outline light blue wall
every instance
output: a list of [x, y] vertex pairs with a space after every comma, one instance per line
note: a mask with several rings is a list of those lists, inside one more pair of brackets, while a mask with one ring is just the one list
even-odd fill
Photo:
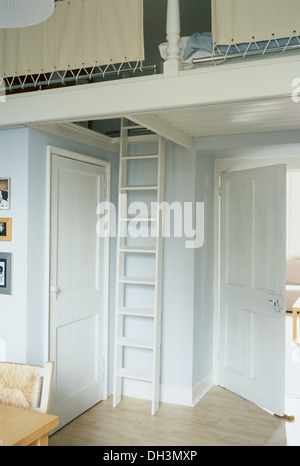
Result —
[[[0, 359], [38, 364], [44, 364], [48, 357], [47, 352], [47, 328], [48, 324], [47, 305], [48, 288], [46, 281], [46, 266], [47, 262], [46, 251], [46, 165], [47, 146], [49, 145], [110, 161], [112, 177], [111, 184], [111, 200], [117, 205], [118, 167], [119, 163], [117, 154], [83, 144], [61, 137], [31, 129], [15, 129], [0, 132], [0, 177], [10, 177], [12, 186], [12, 209], [5, 215], [13, 217], [13, 241], [9, 243], [1, 243], [0, 252], [13, 251], [13, 296], [6, 296], [0, 295], [0, 340], [5, 341], [5, 355], [1, 345]], [[112, 238], [110, 243], [111, 247], [110, 268], [111, 281], [110, 298], [111, 316], [114, 316], [116, 239]], [[110, 321], [110, 357], [112, 361], [114, 327], [113, 317]]]
[[185, 242], [187, 238], [168, 238], [164, 240], [163, 324], [162, 337], [162, 384], [171, 385], [189, 388], [194, 386], [212, 372], [213, 364], [213, 293], [214, 279], [213, 272], [214, 256], [213, 252], [214, 244], [214, 158], [201, 154], [194, 150], [186, 150], [174, 144], [168, 143], [166, 154], [166, 183], [165, 200], [171, 203], [175, 201], [183, 202], [203, 202], [205, 207], [205, 217], [204, 221], [205, 229], [203, 247], [187, 250]]
[[[8, 213], [13, 219], [13, 242], [1, 245], [1, 251], [13, 251], [13, 296], [0, 296], [0, 338], [6, 342], [5, 356], [0, 343], [0, 359], [38, 364], [43, 364], [47, 360], [48, 298], [46, 243], [46, 191], [47, 167], [46, 162], [47, 146], [50, 145], [110, 161], [112, 170], [111, 187], [111, 200], [117, 205], [119, 159], [118, 155], [64, 138], [32, 129], [16, 129], [0, 132], [0, 176], [12, 178], [12, 210]], [[163, 303], [162, 334], [162, 370], [161, 383], [168, 386], [191, 388], [212, 371], [213, 260], [213, 159], [206, 158], [193, 150], [185, 150], [172, 143], [166, 143], [165, 198], [168, 202], [205, 202], [205, 242], [201, 249], [186, 249], [185, 244], [186, 238], [165, 238], [164, 245]], [[114, 341], [115, 291], [116, 269], [116, 239], [111, 237], [110, 266], [109, 369], [109, 393], [112, 392]], [[135, 145], [134, 152], [145, 150], [145, 146]]]
[[[194, 250], [185, 248], [185, 238], [172, 237], [164, 239], [163, 292], [162, 337], [162, 372], [161, 381], [163, 385], [179, 387], [191, 388], [192, 384], [193, 350], [193, 319], [194, 297]], [[186, 150], [172, 143], [167, 143], [166, 148], [165, 183], [165, 200], [170, 203], [177, 201], [181, 203], [189, 201], [194, 202], [195, 198], [195, 151]]]
[[13, 361], [26, 362], [27, 344], [27, 267], [28, 259], [27, 246], [28, 224], [28, 129], [0, 131], [0, 178], [11, 177], [11, 210], [0, 210], [0, 217], [12, 217], [12, 242], [0, 242], [0, 252], [12, 252], [12, 296], [0, 295], [0, 343], [2, 340], [0, 359], [8, 359]]
[[196, 161], [196, 185], [195, 189], [197, 202], [204, 202], [205, 209], [204, 226], [204, 242], [203, 247], [195, 250], [194, 277], [194, 299], [193, 344], [194, 363], [193, 364], [193, 386], [212, 372], [213, 362], [213, 341], [214, 291], [214, 157], [202, 155], [197, 152]]

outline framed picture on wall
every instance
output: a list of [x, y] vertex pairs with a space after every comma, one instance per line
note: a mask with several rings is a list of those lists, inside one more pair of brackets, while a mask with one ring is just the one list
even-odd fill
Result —
[[0, 253], [0, 294], [4, 294], [9, 295], [11, 294], [11, 253]]
[[12, 239], [12, 219], [10, 218], [0, 218], [0, 241], [11, 241]]
[[10, 208], [10, 178], [0, 178], [0, 210], [9, 210]]

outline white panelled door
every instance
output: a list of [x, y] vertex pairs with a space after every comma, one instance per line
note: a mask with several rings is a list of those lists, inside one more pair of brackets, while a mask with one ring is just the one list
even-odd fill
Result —
[[285, 240], [286, 228], [286, 165], [266, 167], [226, 173], [221, 175], [221, 219], [220, 326], [219, 385], [280, 416], [284, 414], [285, 341], [285, 276], [286, 244]]
[[97, 216], [96, 211], [98, 203], [103, 200], [105, 168], [103, 167], [51, 154], [51, 210], [50, 214], [51, 230], [50, 278], [51, 282], [50, 295], [50, 358], [55, 364], [51, 412], [59, 416], [61, 427], [92, 406], [102, 400], [103, 394], [103, 300], [105, 291], [103, 287], [104, 277], [104, 253], [100, 239], [96, 233]]

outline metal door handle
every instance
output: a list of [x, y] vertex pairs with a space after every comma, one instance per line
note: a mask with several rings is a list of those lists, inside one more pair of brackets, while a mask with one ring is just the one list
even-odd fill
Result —
[[280, 312], [283, 310], [284, 304], [284, 299], [282, 295], [270, 294], [267, 295], [268, 302], [273, 308], [275, 312]]

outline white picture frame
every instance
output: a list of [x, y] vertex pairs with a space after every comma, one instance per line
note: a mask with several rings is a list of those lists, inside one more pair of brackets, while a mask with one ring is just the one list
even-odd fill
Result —
[[0, 210], [10, 210], [11, 206], [11, 182], [10, 178], [0, 177]]

